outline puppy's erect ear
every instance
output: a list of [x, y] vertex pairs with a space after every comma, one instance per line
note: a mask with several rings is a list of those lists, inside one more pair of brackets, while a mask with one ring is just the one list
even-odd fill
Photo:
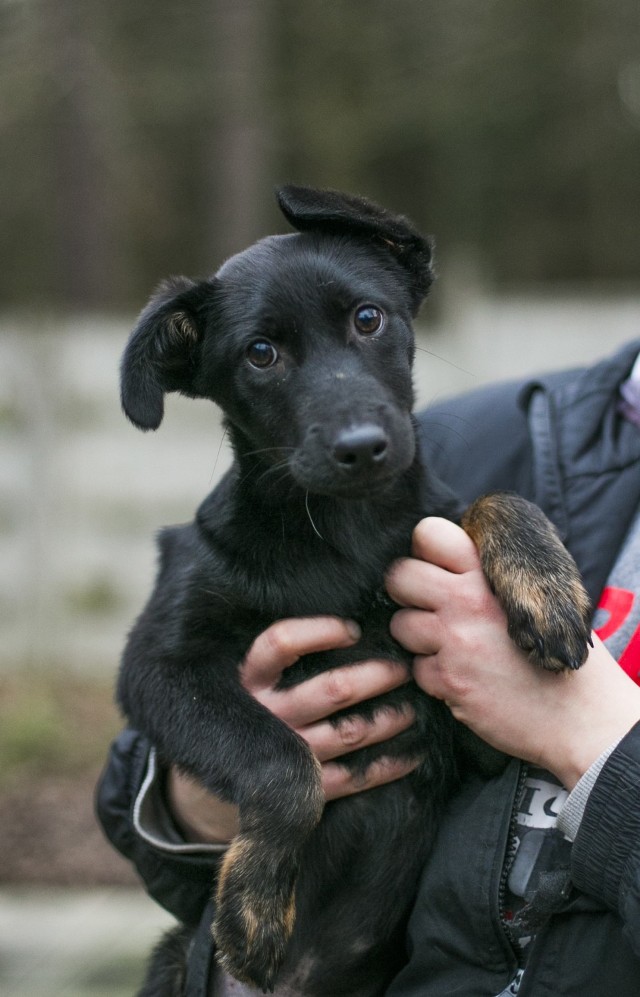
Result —
[[177, 391], [193, 397], [197, 395], [194, 385], [194, 378], [198, 364], [203, 333], [203, 305], [206, 295], [210, 295], [213, 286], [211, 281], [196, 282], [180, 277], [163, 282], [140, 315], [138, 322], [130, 337], [121, 361], [121, 401], [125, 414], [139, 429], [157, 429], [164, 415], [164, 396], [166, 392]]
[[432, 257], [432, 241], [421, 234], [406, 217], [391, 213], [369, 200], [332, 190], [320, 190], [304, 186], [288, 185], [277, 190], [276, 194], [279, 206], [288, 221], [299, 231], [315, 230], [338, 234], [354, 235], [375, 242], [389, 251], [407, 271], [410, 279], [410, 289], [415, 313], [427, 294], [433, 280]]

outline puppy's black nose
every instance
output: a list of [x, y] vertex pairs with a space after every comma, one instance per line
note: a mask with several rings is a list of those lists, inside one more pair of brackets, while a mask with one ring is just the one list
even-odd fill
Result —
[[362, 470], [373, 465], [379, 465], [385, 460], [388, 446], [388, 438], [383, 428], [374, 424], [364, 424], [341, 431], [333, 443], [333, 454], [336, 462], [345, 468], [350, 468], [354, 470]]

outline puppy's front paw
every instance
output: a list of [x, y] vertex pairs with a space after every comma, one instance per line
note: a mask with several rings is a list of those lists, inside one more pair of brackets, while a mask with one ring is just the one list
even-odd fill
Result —
[[540, 509], [517, 495], [498, 493], [477, 500], [464, 515], [462, 525], [478, 547], [484, 572], [507, 616], [509, 636], [540, 666], [553, 671], [579, 668], [585, 661], [591, 640], [590, 603], [574, 560], [563, 545], [553, 526]]
[[537, 664], [551, 671], [574, 670], [584, 664], [591, 640], [589, 604], [581, 585], [569, 585], [568, 589], [557, 586], [555, 582], [534, 584], [528, 578], [526, 588], [516, 597], [505, 596], [501, 600], [508, 617], [508, 632], [517, 645], [528, 653], [531, 659]]
[[259, 847], [245, 837], [239, 836], [232, 844], [222, 865], [217, 892], [216, 913], [212, 929], [217, 949], [217, 959], [225, 971], [238, 980], [258, 987], [265, 992], [273, 991], [277, 974], [282, 963], [295, 921], [295, 904], [294, 893], [297, 864], [291, 857], [280, 854], [268, 855], [268, 846]]

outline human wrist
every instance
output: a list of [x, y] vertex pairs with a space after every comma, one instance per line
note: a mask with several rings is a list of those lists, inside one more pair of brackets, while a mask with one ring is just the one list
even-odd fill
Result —
[[587, 770], [569, 793], [559, 812], [556, 826], [572, 843], [577, 836], [590, 795], [607, 760], [620, 742], [619, 740], [610, 745]]
[[193, 844], [227, 845], [238, 831], [238, 814], [237, 807], [215, 796], [198, 783], [181, 773], [172, 767], [167, 774], [166, 789], [166, 800], [173, 820], [186, 841]]
[[620, 668], [601, 642], [594, 636], [594, 646], [586, 663], [579, 672], [556, 677], [560, 681], [565, 681], [567, 685], [558, 699], [564, 701], [550, 734], [546, 739], [542, 764], [559, 778], [564, 786], [571, 791], [600, 755], [623, 738], [640, 719], [640, 688]]
[[601, 755], [623, 738], [640, 719], [640, 689], [639, 694], [631, 697], [628, 701], [618, 704], [612, 715], [605, 715], [590, 722], [586, 713], [564, 736], [557, 739], [542, 761], [543, 766], [553, 773], [570, 792]]

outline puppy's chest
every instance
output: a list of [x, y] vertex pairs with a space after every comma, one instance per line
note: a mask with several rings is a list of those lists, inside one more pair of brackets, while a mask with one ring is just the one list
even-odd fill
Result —
[[197, 514], [196, 525], [200, 538], [198, 554], [207, 552], [201, 565], [210, 576], [208, 590], [219, 592], [228, 607], [257, 615], [266, 621], [291, 616], [327, 614], [361, 617], [375, 606], [378, 612], [387, 603], [384, 594], [384, 574], [395, 558], [409, 555], [412, 531], [422, 514], [421, 480], [399, 481], [393, 495], [386, 496], [385, 501], [355, 503], [313, 500], [313, 520], [303, 500], [280, 504], [262, 502], [259, 495], [232, 492], [231, 496], [219, 488], [206, 499]]
[[402, 542], [376, 549], [374, 541], [362, 556], [349, 556], [311, 542], [307, 545], [277, 546], [271, 551], [253, 552], [253, 556], [231, 556], [216, 564], [217, 588], [223, 588], [226, 600], [240, 610], [256, 613], [269, 620], [287, 617], [325, 614], [356, 618], [359, 622], [365, 617], [387, 624], [392, 605], [383, 588], [384, 574], [394, 557], [405, 553], [406, 543]]

